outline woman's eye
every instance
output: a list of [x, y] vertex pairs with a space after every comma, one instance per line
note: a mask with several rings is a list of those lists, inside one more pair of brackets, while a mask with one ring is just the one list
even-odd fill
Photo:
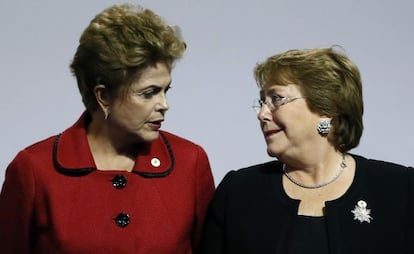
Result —
[[164, 88], [155, 86], [152, 86], [143, 91], [135, 93], [137, 94], [137, 95], [142, 97], [146, 99], [150, 99], [156, 95], [163, 91], [165, 95], [167, 92], [171, 87], [172, 86], [168, 86]]
[[142, 96], [147, 99], [150, 99], [151, 98], [156, 94], [155, 91], [151, 90], [152, 91], [146, 91], [142, 93]]
[[285, 98], [285, 97], [277, 95], [273, 95], [269, 98], [271, 98], [272, 103], [278, 103], [284, 100]]
[[147, 90], [146, 90], [138, 94], [138, 95], [142, 96], [146, 99], [151, 99], [151, 98], [159, 93], [161, 89], [157, 88], [152, 88]]

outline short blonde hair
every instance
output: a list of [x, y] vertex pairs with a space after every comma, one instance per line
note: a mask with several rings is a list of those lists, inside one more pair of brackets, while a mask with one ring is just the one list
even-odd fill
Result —
[[333, 127], [328, 137], [329, 141], [334, 145], [336, 149], [342, 152], [346, 152], [358, 145], [363, 131], [363, 109], [362, 84], [359, 69], [344, 53], [340, 52], [333, 47], [328, 48], [305, 49], [301, 50], [291, 50], [270, 57], [262, 63], [257, 64], [254, 70], [254, 74], [257, 84], [261, 89], [265, 89], [273, 85], [285, 85], [293, 83], [299, 85], [310, 109], [322, 116], [332, 117], [331, 123]]
[[79, 44], [73, 60], [70, 66], [72, 74], [76, 77], [84, 105], [89, 112], [97, 109], [98, 105], [93, 91], [95, 86], [99, 84], [105, 85], [111, 95], [118, 95], [120, 91], [125, 90], [129, 87], [131, 81], [140, 70], [164, 61], [171, 69], [174, 62], [181, 57], [187, 46], [182, 39], [180, 34], [175, 27], [167, 25], [160, 16], [148, 9], [129, 4], [111, 6], [100, 13], [93, 19], [80, 37]]

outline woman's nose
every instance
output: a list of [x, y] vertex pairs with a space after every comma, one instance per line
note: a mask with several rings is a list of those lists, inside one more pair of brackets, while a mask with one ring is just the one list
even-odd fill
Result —
[[270, 110], [268, 106], [264, 102], [260, 108], [257, 114], [257, 116], [258, 120], [262, 122], [271, 120], [272, 119], [272, 115]]
[[168, 100], [166, 94], [162, 94], [160, 97], [160, 98], [157, 104], [158, 106], [158, 110], [166, 111], [170, 108], [169, 105]]

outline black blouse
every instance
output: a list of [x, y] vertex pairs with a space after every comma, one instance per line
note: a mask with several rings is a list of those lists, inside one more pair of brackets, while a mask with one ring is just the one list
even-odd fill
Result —
[[325, 217], [317, 217], [298, 215], [295, 222], [293, 227], [291, 236], [289, 237], [288, 250], [287, 254], [301, 254], [305, 253], [309, 254], [313, 253], [324, 254], [328, 254], [329, 252], [328, 247], [327, 232], [325, 220]]

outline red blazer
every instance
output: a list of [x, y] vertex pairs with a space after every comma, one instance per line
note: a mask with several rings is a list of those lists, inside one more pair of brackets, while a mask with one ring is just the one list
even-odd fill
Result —
[[120, 171], [105, 171], [97, 170], [87, 141], [85, 127], [86, 113], [74, 125], [59, 135], [51, 137], [30, 146], [19, 153], [7, 168], [5, 179], [0, 196], [0, 254], [23, 253], [74, 253], [78, 254], [87, 253], [152, 253], [157, 254], [170, 253], [195, 253], [208, 204], [214, 191], [213, 179], [207, 155], [201, 147], [187, 140], [163, 131], [158, 140], [140, 150], [132, 172]]

